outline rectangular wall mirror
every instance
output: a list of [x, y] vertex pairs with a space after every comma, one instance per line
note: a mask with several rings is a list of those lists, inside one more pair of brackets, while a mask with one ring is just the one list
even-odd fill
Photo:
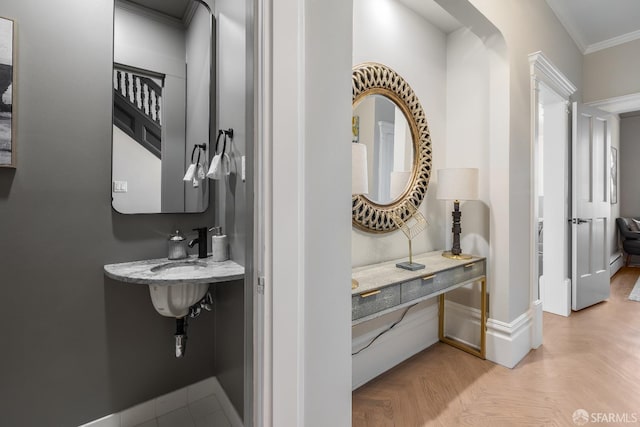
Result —
[[[205, 172], [213, 147], [211, 143], [214, 101], [214, 33], [215, 20], [208, 5], [201, 0], [114, 0], [112, 181], [112, 207], [123, 214], [148, 213], [197, 213], [206, 211], [209, 201], [209, 179], [182, 180], [189, 165], [199, 159]], [[203, 150], [193, 148], [197, 145], [204, 146]]]

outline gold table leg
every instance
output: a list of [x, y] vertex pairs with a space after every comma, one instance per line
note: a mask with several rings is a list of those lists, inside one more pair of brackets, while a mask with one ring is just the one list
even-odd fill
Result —
[[483, 359], [486, 359], [486, 338], [487, 306], [486, 281], [486, 277], [481, 278], [481, 299], [480, 340], [480, 347], [479, 349], [446, 336], [444, 332], [445, 304], [445, 293], [439, 295], [439, 308], [438, 312], [439, 324], [438, 332], [440, 341]]

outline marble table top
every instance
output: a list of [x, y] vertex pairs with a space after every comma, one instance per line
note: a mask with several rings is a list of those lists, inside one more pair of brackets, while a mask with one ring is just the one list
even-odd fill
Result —
[[396, 267], [396, 263], [401, 262], [408, 261], [408, 256], [400, 259], [354, 268], [352, 270], [352, 279], [358, 280], [359, 286], [352, 290], [352, 295], [356, 295], [386, 286], [411, 280], [420, 277], [428, 276], [437, 272], [469, 264], [484, 259], [484, 257], [472, 256], [472, 259], [460, 260], [451, 259], [442, 256], [442, 250], [413, 255], [413, 262], [426, 265], [424, 269], [413, 271], [403, 269]]
[[152, 285], [169, 285], [190, 284], [215, 283], [242, 279], [244, 275], [244, 267], [231, 260], [216, 262], [209, 257], [200, 259], [193, 255], [185, 259], [177, 260], [171, 260], [164, 258], [105, 265], [103, 270], [107, 276], [113, 279], [128, 283]]

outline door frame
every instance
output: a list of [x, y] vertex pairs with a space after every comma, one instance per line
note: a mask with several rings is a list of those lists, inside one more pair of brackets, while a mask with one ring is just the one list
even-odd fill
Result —
[[[530, 200], [530, 258], [530, 298], [534, 321], [534, 330], [532, 344], [535, 349], [542, 344], [542, 302], [539, 294], [538, 279], [538, 223], [539, 211], [538, 194], [539, 190], [538, 181], [538, 167], [540, 162], [538, 151], [541, 136], [540, 109], [540, 92], [543, 85], [564, 100], [568, 107], [571, 95], [575, 93], [577, 88], [545, 55], [541, 50], [529, 55], [531, 86], [531, 129]], [[565, 143], [567, 147], [570, 142], [568, 132]]]

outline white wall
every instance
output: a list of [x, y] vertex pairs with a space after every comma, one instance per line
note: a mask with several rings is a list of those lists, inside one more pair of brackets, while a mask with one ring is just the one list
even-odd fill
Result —
[[640, 40], [636, 40], [589, 54], [584, 56], [584, 102], [590, 102], [597, 101], [631, 94], [640, 93], [640, 82], [637, 72], [640, 67]]
[[[446, 150], [446, 36], [437, 28], [396, 0], [355, 0], [353, 11], [353, 66], [365, 62], [378, 62], [395, 70], [412, 88], [418, 97], [425, 113], [431, 134], [432, 148], [432, 172], [444, 166]], [[396, 364], [437, 341], [437, 318], [429, 315], [436, 302], [435, 298], [412, 309], [406, 321], [361, 353], [352, 357], [352, 387], [357, 387]], [[352, 227], [351, 264], [355, 267], [408, 256], [408, 242], [401, 230], [383, 234], [367, 233]], [[425, 231], [412, 240], [414, 254], [444, 248], [444, 234], [445, 215], [443, 203], [435, 199], [436, 174], [432, 173], [427, 195], [419, 209], [427, 219], [428, 225]], [[401, 312], [394, 312], [352, 328], [352, 353], [365, 346], [371, 338], [387, 328], [400, 318]]]
[[[349, 203], [350, 197], [343, 183], [349, 181], [348, 144], [340, 145], [339, 140], [350, 141], [350, 91], [348, 85], [351, 61], [376, 60], [387, 63], [407, 79], [423, 102], [435, 144], [442, 142], [446, 131], [443, 109], [444, 85], [425, 92], [420, 81], [426, 77], [444, 82], [442, 65], [422, 62], [420, 52], [431, 52], [433, 45], [428, 42], [412, 50], [399, 49], [392, 38], [383, 38], [373, 32], [370, 36], [378, 45], [360, 52], [358, 46], [365, 46], [353, 31], [354, 58], [347, 40], [351, 35], [352, 4], [348, 1], [280, 0], [270, 9], [273, 40], [265, 46], [273, 49], [273, 78], [269, 80], [274, 98], [267, 111], [268, 130], [279, 143], [274, 145], [272, 182], [274, 214], [272, 232], [273, 273], [268, 284], [273, 285], [274, 424], [279, 426], [300, 425], [348, 425], [350, 394], [348, 390], [350, 375], [348, 355], [349, 333], [348, 280], [349, 276], [348, 249], [350, 214], [338, 208]], [[530, 308], [529, 270], [531, 242], [528, 229], [530, 196], [530, 88], [528, 54], [542, 49], [579, 88], [582, 82], [582, 55], [544, 1], [534, 0], [507, 2], [500, 0], [473, 0], [473, 5], [498, 27], [504, 36], [509, 56], [490, 54], [490, 63], [507, 65], [509, 70], [491, 74], [491, 111], [500, 113], [490, 123], [490, 198], [500, 198], [502, 204], [494, 206], [495, 226], [491, 230], [491, 255], [495, 266], [491, 314], [503, 320], [506, 327]], [[389, 8], [377, 22], [380, 33], [398, 23], [395, 19], [402, 15], [401, 26], [406, 27], [420, 19], [397, 8]], [[419, 24], [416, 32], [406, 36], [404, 46], [413, 46], [423, 30], [438, 38], [438, 31]], [[420, 250], [428, 250], [436, 242], [442, 246], [444, 237], [430, 228]], [[482, 24], [473, 29], [486, 36], [485, 43], [499, 43], [490, 25]], [[365, 251], [385, 250], [391, 245], [401, 256], [399, 239], [383, 246], [373, 243]], [[361, 25], [359, 13], [369, 14], [373, 8], [364, 9], [365, 1], [353, 9], [356, 27]], [[430, 59], [445, 58], [444, 35], [440, 33], [442, 44]], [[390, 50], [394, 45], [397, 49], [386, 58], [377, 57], [376, 49]], [[438, 1], [442, 6], [454, 8], [465, 2]], [[353, 263], [364, 264], [366, 255], [359, 254]], [[326, 138], [328, 127], [341, 137]], [[312, 219], [318, 219], [315, 232], [309, 233]], [[308, 164], [312, 154], [317, 154], [316, 164]], [[436, 109], [426, 104], [435, 97]], [[352, 234], [355, 246], [361, 236]], [[505, 94], [502, 86], [509, 83], [509, 91]], [[387, 251], [385, 258], [392, 258], [395, 254]]]
[[[126, 193], [112, 193], [113, 200], [112, 205], [118, 212], [125, 213], [154, 212], [160, 212], [161, 206], [161, 160], [152, 154], [142, 146], [114, 125], [113, 130], [113, 158], [112, 181], [126, 181], [128, 188]], [[140, 173], [141, 169], [145, 173]]]
[[[451, 218], [452, 204], [435, 199], [437, 184], [437, 170], [446, 167], [476, 167], [480, 169], [479, 190], [480, 200], [463, 204], [462, 247], [464, 251], [485, 256], [489, 254], [489, 125], [489, 59], [485, 45], [469, 30], [461, 30], [447, 36], [429, 22], [396, 1], [382, 0], [372, 4], [363, 0], [355, 0], [354, 5], [354, 64], [371, 61], [380, 62], [396, 70], [412, 87], [424, 108], [431, 132], [432, 146], [432, 174], [425, 202], [419, 207], [430, 223], [427, 230], [412, 241], [415, 253], [441, 249], [451, 245]], [[357, 387], [397, 363], [437, 341], [437, 312], [434, 299], [414, 307], [403, 322], [366, 350], [353, 357], [353, 387]], [[405, 236], [399, 231], [382, 235], [365, 233], [354, 228], [352, 232], [352, 262], [354, 266], [363, 265], [407, 256], [407, 242]], [[374, 336], [399, 319], [401, 312], [394, 312], [372, 321], [360, 324], [352, 329], [352, 351], [358, 351]], [[467, 302], [478, 292], [465, 290], [453, 297]]]
[[[446, 125], [445, 120], [446, 98], [446, 37], [441, 31], [405, 6], [393, 0], [355, 0], [353, 6], [353, 66], [365, 62], [376, 62], [384, 64], [396, 71], [411, 87], [418, 97], [424, 110], [431, 134], [432, 148], [432, 172], [443, 166], [445, 153]], [[352, 243], [351, 263], [355, 267], [408, 256], [408, 241], [400, 230], [383, 234], [371, 234], [353, 228], [351, 233]], [[426, 198], [419, 209], [429, 222], [427, 229], [412, 241], [414, 254], [444, 248], [444, 210], [441, 203], [435, 199], [435, 174], [432, 174]]]
[[[499, 206], [494, 206], [493, 215], [505, 216], [493, 225], [503, 228], [492, 240], [492, 262], [496, 262], [493, 274], [492, 300], [490, 317], [506, 322], [511, 322], [528, 311], [531, 303], [530, 280], [531, 238], [528, 223], [530, 215], [531, 137], [530, 84], [528, 54], [541, 50], [578, 89], [574, 99], [581, 100], [582, 72], [582, 54], [545, 2], [526, 0], [515, 2], [506, 2], [499, 0], [471, 0], [472, 4], [499, 30], [508, 49], [508, 62], [509, 102], [507, 115], [501, 119], [508, 121], [508, 147], [500, 148], [502, 155], [508, 155], [507, 165], [491, 182], [493, 193], [501, 181], [505, 185]], [[456, 6], [444, 0], [437, 0], [446, 10]], [[502, 166], [492, 162], [492, 173]], [[492, 136], [492, 150], [495, 142]]]
[[[489, 189], [490, 145], [489, 124], [490, 120], [489, 107], [489, 59], [486, 47], [479, 38], [467, 29], [461, 29], [447, 36], [447, 104], [446, 108], [447, 120], [446, 161], [441, 167], [454, 168], [479, 168], [478, 201], [461, 202], [462, 220], [461, 246], [464, 252], [485, 256], [489, 255], [490, 216], [491, 206]], [[448, 249], [451, 244], [451, 212], [453, 208], [453, 202], [440, 202], [440, 210], [445, 212], [447, 225], [444, 229]]]
[[347, 426], [351, 424], [350, 295], [350, 244], [351, 212], [350, 208], [351, 70], [352, 2], [342, 0], [280, 0], [263, 2], [269, 16], [264, 22], [268, 27], [266, 43], [260, 46], [265, 49], [265, 92], [265, 109], [264, 144], [271, 154], [266, 162], [269, 173], [263, 184], [269, 197], [266, 205], [273, 208], [266, 213], [267, 243], [267, 296], [272, 295], [273, 305], [272, 349], [273, 409], [272, 425], [277, 427], [302, 426], [310, 427]]

